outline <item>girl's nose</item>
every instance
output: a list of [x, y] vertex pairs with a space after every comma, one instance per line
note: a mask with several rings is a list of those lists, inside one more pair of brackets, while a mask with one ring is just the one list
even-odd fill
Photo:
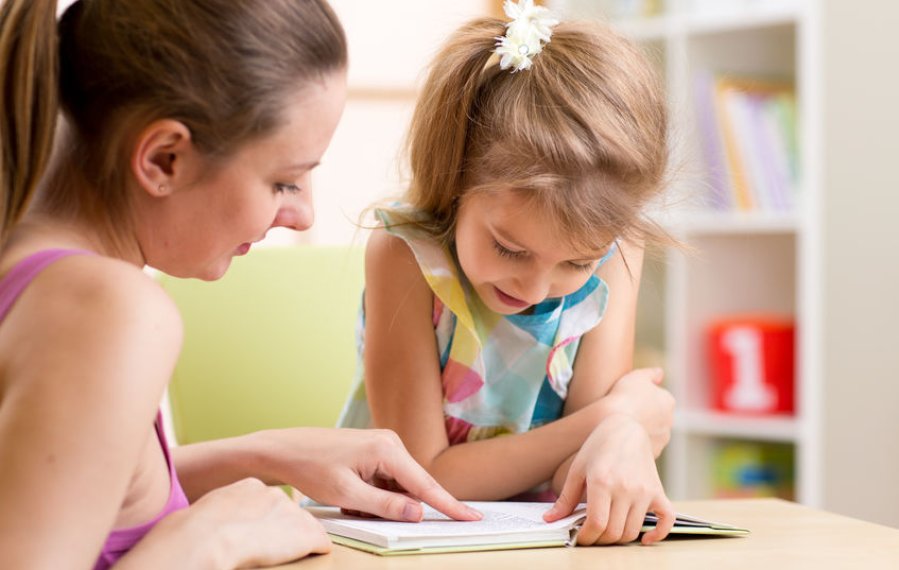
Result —
[[527, 279], [520, 280], [519, 294], [522, 296], [521, 300], [525, 301], [532, 305], [542, 302], [547, 298], [550, 288], [550, 280], [548, 275], [540, 273], [530, 275]]
[[313, 225], [314, 219], [314, 208], [310, 192], [305, 189], [298, 194], [290, 197], [284, 201], [276, 214], [272, 227], [286, 227], [298, 231], [303, 231], [308, 229]]

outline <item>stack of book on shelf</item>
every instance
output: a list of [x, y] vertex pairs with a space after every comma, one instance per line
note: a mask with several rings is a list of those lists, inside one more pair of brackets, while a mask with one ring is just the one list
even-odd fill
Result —
[[696, 79], [697, 122], [710, 183], [710, 206], [719, 210], [790, 212], [794, 207], [799, 171], [796, 131], [796, 99], [792, 82], [702, 73]]
[[794, 471], [795, 453], [793, 446], [785, 443], [723, 440], [717, 443], [713, 449], [712, 475], [713, 489], [713, 496], [720, 498], [774, 497], [795, 501], [795, 475]]

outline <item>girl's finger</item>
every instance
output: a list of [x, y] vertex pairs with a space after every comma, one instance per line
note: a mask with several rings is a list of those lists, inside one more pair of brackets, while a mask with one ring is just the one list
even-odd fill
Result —
[[633, 504], [628, 513], [625, 522], [623, 531], [620, 542], [624, 544], [632, 542], [638, 538], [640, 534], [648, 507], [648, 501], [640, 501]]
[[611, 496], [604, 490], [598, 489], [591, 494], [588, 490], [587, 512], [587, 516], [582, 526], [577, 535], [577, 543], [581, 545], [591, 545], [596, 543], [605, 531], [607, 527], [610, 515], [611, 503]]
[[601, 533], [596, 542], [600, 544], [614, 544], [621, 541], [631, 504], [629, 501], [617, 500], [613, 499], [610, 507], [608, 522], [604, 531]]
[[648, 507], [658, 516], [658, 521], [654, 529], [645, 533], [642, 538], [641, 542], [646, 545], [663, 540], [670, 532], [675, 523], [676, 515], [673, 506], [670, 501], [664, 494], [660, 494]]
[[570, 515], [577, 507], [580, 502], [584, 487], [583, 478], [577, 470], [572, 468], [568, 474], [560, 494], [558, 498], [549, 510], [544, 513], [543, 517], [546, 522], [552, 522]]

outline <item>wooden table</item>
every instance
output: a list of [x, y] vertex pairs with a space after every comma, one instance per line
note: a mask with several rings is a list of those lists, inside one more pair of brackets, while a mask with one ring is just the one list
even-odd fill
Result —
[[747, 528], [753, 532], [747, 537], [674, 539], [649, 547], [639, 545], [533, 549], [510, 551], [382, 557], [335, 545], [332, 554], [312, 557], [281, 567], [297, 570], [365, 569], [388, 570], [420, 568], [431, 570], [458, 570], [539, 568], [544, 570], [567, 569], [589, 569], [593, 570], [638, 568], [673, 570], [737, 569], [758, 570], [803, 569], [899, 569], [899, 530], [774, 499], [744, 499], [684, 502], [676, 502], [675, 507], [680, 512]]

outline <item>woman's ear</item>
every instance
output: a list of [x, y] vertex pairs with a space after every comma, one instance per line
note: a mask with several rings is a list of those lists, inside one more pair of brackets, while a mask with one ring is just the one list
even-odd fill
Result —
[[144, 128], [137, 137], [131, 159], [132, 172], [139, 186], [150, 195], [156, 197], [169, 195], [179, 182], [183, 183], [188, 167], [187, 163], [193, 151], [190, 130], [181, 122], [170, 119], [162, 119], [151, 123]]

